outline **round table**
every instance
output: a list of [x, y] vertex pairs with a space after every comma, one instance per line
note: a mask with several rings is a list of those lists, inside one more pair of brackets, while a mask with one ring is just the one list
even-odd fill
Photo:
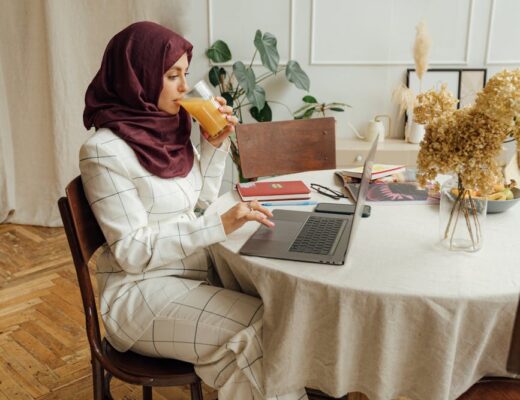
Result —
[[[240, 248], [259, 225], [251, 222], [229, 235], [226, 241], [211, 247], [217, 270], [225, 287], [261, 297], [265, 305], [263, 342], [264, 346], [265, 387], [268, 395], [282, 394], [304, 386], [316, 388], [336, 397], [358, 391], [365, 393], [371, 400], [389, 400], [402, 395], [414, 399], [455, 399], [481, 377], [487, 375], [509, 376], [505, 369], [520, 290], [520, 207], [514, 207], [502, 214], [488, 215], [485, 222], [483, 248], [475, 253], [450, 252], [438, 244], [438, 206], [425, 205], [372, 203], [372, 216], [361, 219], [345, 265], [337, 266], [243, 256], [238, 253]], [[339, 185], [332, 170], [279, 176], [270, 180], [302, 180], [309, 185], [313, 182], [332, 187]], [[223, 195], [209, 209], [224, 212], [240, 199], [233, 190]], [[336, 201], [313, 192], [312, 200], [331, 202]], [[288, 208], [311, 212], [313, 206], [293, 206]]]

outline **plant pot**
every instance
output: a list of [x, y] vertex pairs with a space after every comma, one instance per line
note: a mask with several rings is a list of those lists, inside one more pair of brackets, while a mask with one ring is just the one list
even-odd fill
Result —
[[413, 121], [409, 122], [407, 137], [407, 141], [411, 143], [417, 144], [421, 142], [423, 140], [425, 133], [425, 125], [417, 123]]

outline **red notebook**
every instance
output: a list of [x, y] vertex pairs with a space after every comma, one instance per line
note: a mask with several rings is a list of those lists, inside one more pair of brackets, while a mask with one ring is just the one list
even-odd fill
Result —
[[259, 200], [263, 201], [268, 200], [282, 200], [305, 199], [310, 198], [310, 190], [303, 181], [281, 181], [273, 182], [261, 181], [259, 182], [252, 182], [237, 184], [236, 187], [243, 201]]

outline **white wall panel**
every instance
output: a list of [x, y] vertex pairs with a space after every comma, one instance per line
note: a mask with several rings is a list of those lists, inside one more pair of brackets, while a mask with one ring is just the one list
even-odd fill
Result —
[[[401, 83], [405, 82], [406, 68], [413, 67], [412, 48], [415, 36], [415, 26], [424, 16], [433, 40], [429, 64], [437, 68], [454, 68], [466, 66], [470, 68], [488, 68], [488, 78], [505, 67], [511, 68], [520, 67], [520, 25], [516, 20], [520, 13], [520, 0], [244, 0], [177, 0], [185, 5], [184, 12], [189, 32], [188, 38], [196, 45], [191, 70], [193, 82], [207, 77], [208, 64], [203, 52], [215, 39], [222, 39], [230, 45], [234, 59], [249, 62], [254, 50], [253, 41], [255, 30], [269, 31], [277, 37], [281, 60], [295, 59], [308, 74], [311, 82], [310, 93], [322, 102], [340, 101], [351, 104], [352, 108], [342, 113], [326, 113], [337, 119], [336, 132], [338, 139], [355, 137], [349, 123], [362, 133], [366, 130], [367, 122], [377, 114], [390, 114], [393, 122], [391, 137], [404, 137], [404, 118], [398, 116], [398, 107], [392, 100], [392, 92]], [[306, 93], [287, 82], [280, 73], [277, 77], [262, 82], [270, 99], [284, 104], [293, 111], [302, 105], [302, 98]], [[292, 119], [290, 111], [278, 103], [271, 103], [274, 120]], [[229, 190], [237, 175], [230, 161], [222, 190]]]
[[[239, 60], [249, 63], [253, 54], [254, 48], [253, 42], [256, 30], [260, 29], [263, 33], [268, 32], [273, 34], [277, 39], [277, 45], [282, 65], [292, 58], [293, 18], [293, 0], [266, 0], [258, 1], [224, 0], [208, 0], [209, 20], [209, 46], [216, 40], [220, 39], [226, 42], [232, 51], [233, 61]], [[260, 64], [260, 59], [257, 55], [256, 65]]]
[[360, 64], [377, 65], [400, 64], [413, 64], [412, 49], [415, 34], [415, 27], [420, 20], [424, 19], [434, 40], [431, 52], [430, 64], [467, 64], [472, 21], [473, 0], [321, 0], [312, 0], [311, 64], [355, 65]]
[[520, 1], [516, 0], [493, 0], [490, 13], [490, 19], [487, 48], [487, 64], [516, 64], [520, 63], [520, 25], [519, 21], [520, 15]]

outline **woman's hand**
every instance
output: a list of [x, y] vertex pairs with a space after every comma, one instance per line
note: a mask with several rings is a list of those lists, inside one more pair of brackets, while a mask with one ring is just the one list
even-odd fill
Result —
[[275, 224], [266, 218], [274, 216], [267, 208], [263, 207], [256, 200], [249, 202], [240, 202], [220, 216], [223, 224], [226, 235], [236, 230], [249, 221], [256, 221], [265, 225], [268, 227], [274, 227]]
[[219, 110], [224, 115], [228, 122], [228, 123], [223, 129], [216, 137], [211, 137], [201, 126], [200, 129], [201, 133], [207, 141], [217, 148], [221, 146], [222, 144], [233, 131], [234, 133], [234, 126], [238, 124], [238, 119], [232, 115], [233, 111], [232, 107], [228, 106], [225, 99], [222, 97], [218, 96], [214, 98], [216, 99], [220, 105]]

